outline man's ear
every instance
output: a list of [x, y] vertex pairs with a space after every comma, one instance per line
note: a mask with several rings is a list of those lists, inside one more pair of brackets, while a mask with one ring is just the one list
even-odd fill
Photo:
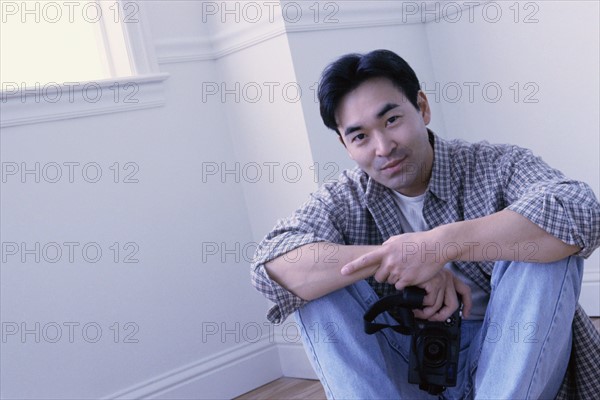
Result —
[[431, 119], [431, 112], [426, 94], [421, 90], [419, 90], [417, 99], [417, 103], [419, 107], [419, 110], [421, 114], [424, 121], [425, 125], [428, 125]]

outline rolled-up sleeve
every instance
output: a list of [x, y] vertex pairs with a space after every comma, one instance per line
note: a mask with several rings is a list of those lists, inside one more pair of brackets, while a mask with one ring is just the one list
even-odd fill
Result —
[[251, 276], [252, 283], [256, 289], [260, 292], [275, 305], [270, 308], [267, 314], [267, 318], [271, 323], [280, 324], [288, 317], [287, 316], [303, 305], [306, 301], [290, 292], [269, 278], [263, 263], [252, 267]]
[[336, 199], [335, 192], [340, 191], [335, 183], [324, 187], [312, 195], [309, 201], [296, 211], [290, 217], [279, 220], [274, 228], [262, 241], [258, 246], [251, 264], [251, 282], [255, 288], [275, 305], [267, 312], [267, 318], [270, 322], [278, 324], [283, 322], [290, 314], [307, 302], [292, 293], [270, 278], [265, 268], [265, 263], [282, 255], [290, 259], [290, 268], [293, 268], [293, 262], [301, 254], [296, 254], [295, 250], [304, 245], [319, 242], [326, 242], [344, 244], [341, 225], [344, 206]]
[[575, 245], [581, 248], [576, 255], [586, 258], [600, 245], [600, 204], [591, 188], [585, 183], [566, 178], [561, 172], [548, 166], [542, 159], [533, 155], [529, 150], [514, 147], [511, 156], [512, 162], [504, 164], [503, 172], [506, 184], [505, 195], [509, 204], [508, 209], [523, 215], [550, 234], [568, 244]]

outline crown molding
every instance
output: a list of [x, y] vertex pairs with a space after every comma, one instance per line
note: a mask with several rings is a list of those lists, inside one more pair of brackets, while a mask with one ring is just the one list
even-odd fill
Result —
[[265, 17], [253, 22], [241, 20], [235, 23], [208, 22], [211, 34], [209, 38], [199, 37], [171, 38], [155, 41], [158, 64], [217, 60], [231, 54], [257, 45], [283, 35], [310, 32], [424, 24], [436, 21], [436, 9], [450, 19], [459, 12], [467, 11], [471, 8], [483, 5], [490, 1], [470, 1], [450, 2], [430, 1], [412, 2], [377, 1], [358, 1], [320, 2], [321, 8], [318, 14], [311, 8], [318, 3], [284, 1], [282, 8], [293, 3], [302, 10], [298, 18], [285, 16], [283, 12], [278, 13], [271, 18], [267, 17], [268, 12], [263, 13]]
[[181, 37], [183, 38], [157, 40], [155, 43], [155, 49], [157, 56], [157, 64], [203, 61], [215, 60], [215, 54], [212, 48], [211, 40], [209, 38], [191, 37]]

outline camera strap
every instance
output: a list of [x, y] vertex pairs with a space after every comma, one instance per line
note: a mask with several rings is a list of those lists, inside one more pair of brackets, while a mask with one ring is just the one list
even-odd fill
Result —
[[[389, 328], [399, 333], [406, 335], [411, 335], [414, 330], [414, 318], [410, 309], [422, 308], [422, 302], [426, 292], [422, 289], [414, 287], [406, 288], [397, 294], [387, 296], [380, 299], [371, 306], [364, 315], [364, 331], [368, 334], [372, 334], [384, 328]], [[385, 312], [389, 312], [396, 320], [400, 320], [401, 325], [391, 325], [374, 322], [375, 318]]]

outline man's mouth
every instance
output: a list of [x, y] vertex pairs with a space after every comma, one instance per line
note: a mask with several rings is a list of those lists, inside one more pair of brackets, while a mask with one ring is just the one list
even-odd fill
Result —
[[386, 171], [391, 170], [398, 166], [403, 161], [407, 158], [405, 157], [403, 157], [403, 158], [387, 162], [387, 163], [383, 165], [380, 169], [380, 171]]

